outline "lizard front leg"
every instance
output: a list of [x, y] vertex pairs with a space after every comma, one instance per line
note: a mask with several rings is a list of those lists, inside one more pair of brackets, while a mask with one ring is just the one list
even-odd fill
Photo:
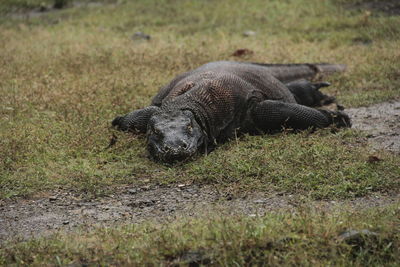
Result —
[[159, 107], [155, 106], [150, 106], [145, 108], [133, 111], [123, 116], [117, 116], [112, 122], [112, 126], [116, 127], [118, 130], [125, 131], [137, 131], [143, 133], [145, 133], [147, 129], [147, 124], [150, 118], [154, 113], [160, 109]]
[[271, 100], [265, 100], [255, 105], [251, 111], [251, 115], [256, 127], [263, 131], [276, 130], [280, 130], [284, 127], [295, 129], [319, 128], [323, 128], [333, 124], [338, 127], [351, 127], [351, 124], [349, 116], [343, 112], [339, 111], [333, 111], [321, 109], [316, 109], [293, 103], [288, 103]]

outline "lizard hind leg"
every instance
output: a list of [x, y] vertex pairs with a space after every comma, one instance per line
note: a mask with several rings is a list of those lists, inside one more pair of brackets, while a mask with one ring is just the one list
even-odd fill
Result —
[[339, 111], [333, 111], [321, 109], [317, 109], [294, 103], [288, 103], [271, 100], [266, 100], [259, 103], [251, 110], [252, 120], [256, 128], [262, 131], [275, 131], [284, 128], [290, 128], [296, 130], [303, 130], [309, 128], [324, 128], [333, 125], [339, 128], [344, 127], [351, 127], [351, 122], [349, 117], [346, 113]]
[[336, 102], [335, 97], [327, 95], [319, 91], [320, 88], [331, 86], [329, 82], [324, 82], [312, 83], [306, 80], [299, 80], [297, 81], [291, 82], [286, 85], [290, 91], [294, 96], [298, 104], [299, 104], [311, 107], [320, 107], [324, 105], [328, 105]]

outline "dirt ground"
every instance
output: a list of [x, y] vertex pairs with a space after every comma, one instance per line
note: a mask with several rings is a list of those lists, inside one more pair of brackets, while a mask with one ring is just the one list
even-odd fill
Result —
[[[377, 194], [366, 197], [343, 201], [322, 201], [304, 202], [300, 196], [258, 193], [243, 198], [233, 199], [232, 196], [222, 194], [214, 188], [209, 186], [201, 187], [194, 185], [187, 186], [182, 184], [160, 187], [122, 188], [116, 193], [103, 198], [92, 200], [87, 200], [70, 192], [60, 191], [53, 192], [49, 195], [20, 200], [0, 201], [0, 244], [9, 239], [19, 238], [24, 239], [34, 236], [44, 236], [59, 231], [70, 231], [78, 228], [89, 228], [102, 225], [108, 226], [125, 223], [135, 223], [147, 220], [166, 221], [175, 219], [181, 216], [199, 216], [213, 210], [218, 210], [225, 214], [244, 214], [250, 216], [262, 215], [268, 212], [293, 210], [300, 205], [320, 209], [330, 209], [344, 205], [354, 209], [388, 205], [394, 203], [400, 199], [400, 195], [387, 195]], [[395, 153], [400, 153], [400, 102], [393, 101], [366, 107], [347, 109], [346, 112], [351, 116], [353, 123], [353, 128], [365, 131], [368, 140], [375, 149], [385, 149]]]
[[127, 188], [118, 194], [108, 196], [100, 199], [88, 201], [67, 192], [56, 192], [51, 196], [31, 199], [5, 204], [0, 207], [0, 243], [8, 239], [20, 238], [24, 239], [34, 236], [44, 236], [59, 231], [70, 231], [78, 228], [85, 229], [97, 226], [108, 226], [126, 223], [136, 223], [148, 220], [154, 220], [160, 222], [170, 221], [183, 216], [200, 216], [216, 210], [224, 214], [244, 214], [250, 216], [261, 216], [268, 212], [281, 211], [292, 211], [299, 206], [309, 206], [313, 208], [326, 210], [345, 205], [353, 209], [359, 209], [392, 204], [398, 199], [400, 195], [376, 195], [345, 201], [317, 201], [310, 203], [302, 201], [298, 196], [290, 195], [269, 195], [259, 193], [245, 198], [233, 199], [229, 196], [222, 195], [211, 187], [185, 186], [174, 185], [170, 187], [136, 188]]
[[400, 1], [396, 0], [374, 0], [370, 1], [361, 1], [357, 3], [349, 5], [348, 6], [349, 9], [367, 10], [374, 13], [382, 13], [390, 16], [395, 15], [400, 15]]
[[364, 107], [353, 109], [346, 109], [346, 112], [352, 117], [353, 128], [364, 131], [367, 135], [368, 140], [375, 149], [384, 149], [400, 155], [400, 102], [393, 101], [374, 105], [368, 107]]

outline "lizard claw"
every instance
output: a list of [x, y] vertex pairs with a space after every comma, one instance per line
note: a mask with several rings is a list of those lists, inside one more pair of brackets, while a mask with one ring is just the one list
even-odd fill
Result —
[[117, 116], [112, 122], [112, 126], [116, 128], [118, 130], [123, 131], [127, 131], [128, 129], [129, 128], [125, 126], [127, 125], [123, 122], [124, 116]]
[[329, 124], [333, 124], [335, 126], [339, 128], [351, 127], [352, 126], [350, 117], [345, 113], [341, 111], [334, 111], [323, 109], [318, 110], [323, 113], [327, 118], [329, 120]]
[[341, 128], [349, 128], [352, 126], [350, 117], [345, 113], [341, 111], [333, 111], [332, 113], [332, 117], [333, 121], [332, 122], [336, 127]]
[[325, 82], [314, 83], [312, 84], [316, 90], [318, 90], [323, 87], [327, 87], [331, 85], [331, 83], [325, 81]]

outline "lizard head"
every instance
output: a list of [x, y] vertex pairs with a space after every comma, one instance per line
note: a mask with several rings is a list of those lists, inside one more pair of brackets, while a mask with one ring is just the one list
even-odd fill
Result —
[[154, 114], [149, 121], [147, 131], [147, 148], [151, 156], [154, 160], [166, 163], [173, 163], [177, 161], [183, 161], [193, 156], [203, 144], [204, 140], [204, 134], [200, 126], [197, 122], [192, 112], [187, 110], [176, 110], [174, 111], [162, 112]]

